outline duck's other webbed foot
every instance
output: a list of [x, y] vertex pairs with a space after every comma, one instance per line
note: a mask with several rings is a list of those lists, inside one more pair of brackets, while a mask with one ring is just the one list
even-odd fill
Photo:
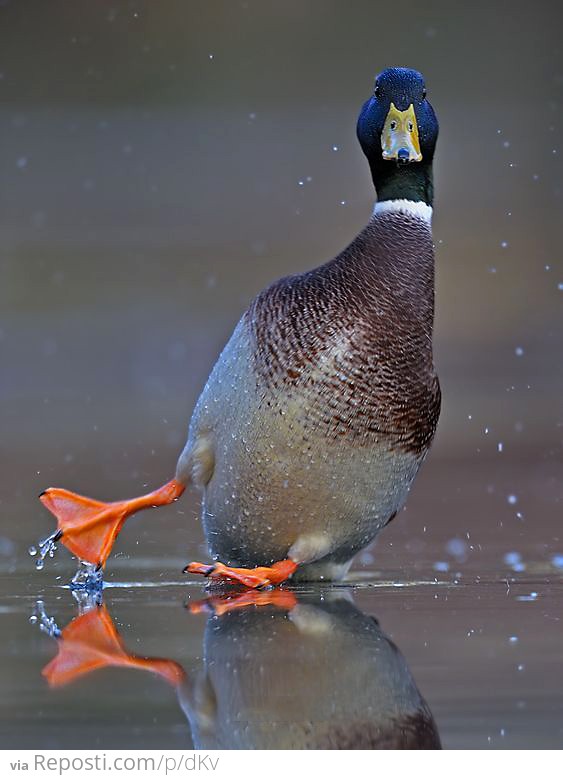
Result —
[[274, 563], [268, 567], [258, 567], [251, 569], [230, 567], [218, 562], [210, 565], [197, 562], [190, 563], [183, 569], [184, 573], [193, 573], [203, 575], [214, 581], [223, 581], [254, 589], [279, 585], [290, 577], [295, 572], [298, 564], [289, 559]]

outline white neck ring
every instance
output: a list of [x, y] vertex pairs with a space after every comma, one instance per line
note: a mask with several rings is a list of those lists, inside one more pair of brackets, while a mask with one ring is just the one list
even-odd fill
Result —
[[373, 214], [375, 216], [391, 213], [405, 214], [422, 220], [429, 224], [431, 223], [433, 210], [431, 206], [421, 201], [413, 201], [405, 199], [395, 199], [393, 200], [385, 200], [380, 202], [376, 202], [374, 207]]

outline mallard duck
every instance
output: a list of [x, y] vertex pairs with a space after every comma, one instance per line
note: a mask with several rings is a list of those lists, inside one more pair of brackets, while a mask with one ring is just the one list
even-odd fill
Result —
[[337, 257], [310, 271], [280, 279], [253, 299], [213, 368], [192, 415], [187, 441], [178, 461], [174, 479], [152, 493], [134, 499], [106, 504], [57, 488], [49, 488], [39, 498], [58, 519], [57, 539], [81, 559], [102, 567], [125, 520], [140, 509], [172, 503], [190, 484], [201, 489], [203, 525], [214, 564], [190, 563], [184, 570], [253, 587], [278, 584], [289, 578], [335, 580], [343, 578], [353, 559], [401, 509], [434, 436], [440, 409], [440, 388], [433, 364], [434, 256], [431, 228], [433, 192], [432, 164], [439, 127], [421, 73], [406, 68], [387, 68], [377, 77], [373, 93], [360, 110], [356, 133], [370, 168], [378, 199], [368, 224]]

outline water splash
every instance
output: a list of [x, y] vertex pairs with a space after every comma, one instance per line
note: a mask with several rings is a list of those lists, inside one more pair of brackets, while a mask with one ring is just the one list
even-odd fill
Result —
[[28, 551], [30, 556], [34, 557], [39, 555], [35, 562], [36, 569], [41, 571], [44, 567], [44, 562], [47, 555], [52, 559], [57, 548], [57, 543], [62, 536], [62, 532], [59, 530], [44, 539], [39, 541], [37, 546], [33, 545], [29, 547]]
[[34, 613], [30, 616], [29, 620], [31, 624], [38, 624], [41, 631], [52, 637], [57, 638], [61, 635], [61, 630], [57, 625], [53, 617], [49, 617], [45, 612], [44, 603], [42, 600], [37, 600], [34, 609]]
[[69, 586], [72, 591], [81, 591], [92, 592], [101, 591], [103, 587], [103, 569], [95, 564], [84, 561], [80, 561], [79, 567], [71, 581]]
[[97, 607], [102, 606], [103, 602], [103, 592], [101, 588], [95, 590], [89, 589], [71, 589], [72, 595], [78, 606], [79, 615], [83, 615]]

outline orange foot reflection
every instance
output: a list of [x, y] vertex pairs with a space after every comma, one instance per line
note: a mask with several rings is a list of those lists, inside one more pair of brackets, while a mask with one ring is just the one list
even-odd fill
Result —
[[297, 604], [297, 599], [291, 591], [279, 589], [263, 590], [253, 590], [236, 593], [222, 593], [211, 596], [198, 602], [190, 603], [187, 607], [191, 613], [196, 614], [203, 613], [221, 615], [236, 609], [252, 606], [262, 606], [271, 605], [289, 611]]
[[61, 633], [57, 640], [59, 654], [41, 671], [51, 687], [58, 687], [72, 682], [78, 678], [100, 668], [111, 666], [134, 668], [154, 672], [176, 688], [183, 680], [186, 674], [181, 666], [173, 661], [164, 659], [139, 657], [129, 653], [126, 649], [104, 604], [91, 610], [73, 620]]

